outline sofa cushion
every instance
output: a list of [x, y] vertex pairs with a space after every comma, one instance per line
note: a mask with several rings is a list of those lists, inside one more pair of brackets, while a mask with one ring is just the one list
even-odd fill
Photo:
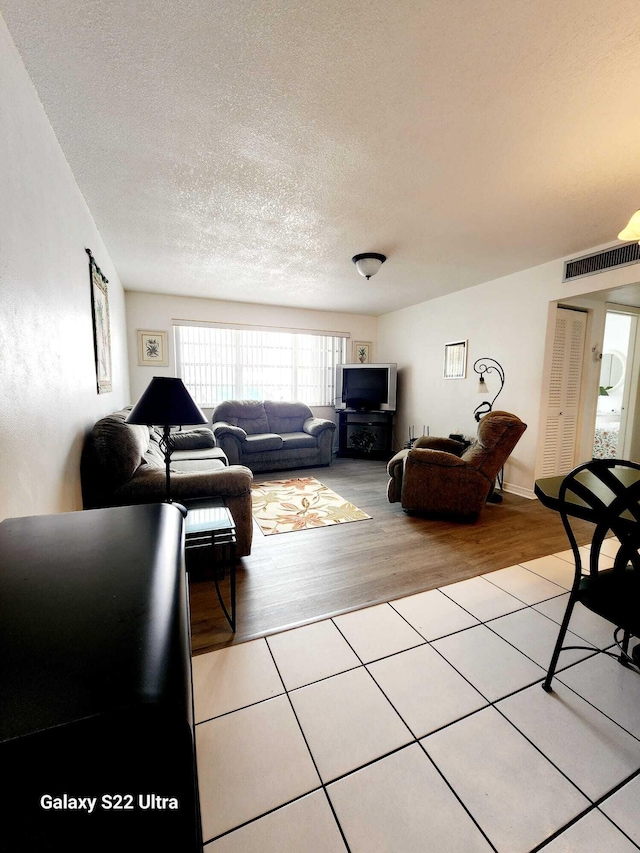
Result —
[[171, 473], [189, 473], [206, 472], [215, 470], [226, 467], [226, 460], [218, 458], [210, 459], [190, 459], [174, 460], [172, 455], [170, 467]]
[[248, 435], [252, 435], [271, 432], [264, 407], [262, 401], [246, 400], [232, 400], [221, 403], [214, 409], [213, 418], [214, 422], [224, 421], [234, 426], [238, 426], [245, 430]]
[[149, 427], [149, 446], [143, 458], [143, 463], [156, 467], [161, 467], [165, 465], [164, 456], [159, 443], [162, 433], [154, 427]]
[[171, 462], [181, 462], [185, 460], [220, 460], [226, 467], [228, 460], [222, 448], [216, 447], [211, 448], [199, 450], [174, 450], [171, 457]]
[[268, 421], [269, 426], [267, 431], [278, 434], [298, 432], [302, 431], [305, 420], [313, 416], [309, 407], [305, 404], [297, 402], [283, 402], [264, 400], [264, 408]]
[[318, 444], [317, 440], [315, 437], [303, 432], [293, 432], [282, 434], [283, 449], [306, 448], [316, 448]]
[[246, 439], [242, 442], [242, 453], [258, 453], [264, 451], [280, 450], [283, 446], [282, 436], [268, 433], [257, 435], [248, 435]]
[[181, 450], [191, 450], [212, 448], [215, 447], [215, 439], [212, 430], [207, 427], [201, 427], [182, 431], [177, 431], [172, 434], [172, 438], [174, 446], [174, 451]]
[[149, 426], [124, 423], [131, 409], [124, 409], [100, 420], [95, 424], [92, 433], [93, 444], [98, 461], [112, 488], [116, 488], [129, 480], [140, 465], [143, 457], [149, 447], [150, 435]]

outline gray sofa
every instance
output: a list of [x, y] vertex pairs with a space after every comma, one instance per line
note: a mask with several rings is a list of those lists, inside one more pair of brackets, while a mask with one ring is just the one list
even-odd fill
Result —
[[[131, 406], [97, 421], [87, 439], [83, 450], [81, 472], [84, 509], [121, 505], [160, 502], [164, 501], [166, 484], [164, 457], [159, 445], [161, 432], [153, 427], [125, 423]], [[188, 507], [191, 502], [212, 497], [220, 497], [224, 499], [235, 521], [237, 540], [236, 552], [238, 557], [250, 554], [252, 538], [251, 487], [253, 478], [250, 470], [243, 466], [229, 465], [223, 450], [217, 447], [210, 428], [206, 427], [175, 433], [175, 448], [171, 460], [171, 497]]]
[[315, 417], [307, 405], [297, 402], [256, 401], [250, 400], [229, 400], [220, 404], [214, 409], [212, 418], [213, 430], [217, 443], [224, 451], [230, 463], [245, 465], [254, 472], [270, 471], [297, 467], [316, 466], [326, 466], [331, 464], [335, 426], [333, 421]]

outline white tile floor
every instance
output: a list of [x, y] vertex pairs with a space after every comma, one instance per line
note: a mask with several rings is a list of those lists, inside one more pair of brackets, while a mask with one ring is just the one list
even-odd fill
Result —
[[193, 658], [198, 766], [206, 853], [472, 853], [476, 851], [572, 853], [627, 853], [640, 848], [640, 676], [596, 650], [611, 646], [613, 626], [578, 605], [571, 621], [572, 643], [593, 646], [593, 652], [564, 652], [552, 695], [540, 688], [563, 613], [572, 576], [571, 555], [564, 552], [434, 590]]

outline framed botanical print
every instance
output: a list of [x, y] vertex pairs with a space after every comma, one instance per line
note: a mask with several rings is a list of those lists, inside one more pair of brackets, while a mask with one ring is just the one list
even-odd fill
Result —
[[371, 351], [371, 342], [363, 342], [353, 341], [353, 363], [370, 363]]
[[96, 263], [90, 250], [86, 249], [89, 259], [92, 319], [93, 324], [94, 350], [96, 368], [97, 394], [112, 392], [112, 366], [109, 311], [107, 280]]
[[166, 331], [159, 331], [137, 330], [138, 346], [138, 364], [144, 366], [168, 366], [168, 349], [167, 342], [168, 336]]
[[466, 377], [467, 349], [467, 340], [445, 343], [444, 364], [444, 379], [462, 379]]

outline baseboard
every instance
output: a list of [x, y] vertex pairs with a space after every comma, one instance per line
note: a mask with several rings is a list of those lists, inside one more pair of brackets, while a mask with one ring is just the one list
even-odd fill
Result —
[[503, 491], [504, 491], [523, 497], [532, 500], [537, 498], [533, 490], [505, 482], [503, 485]]

